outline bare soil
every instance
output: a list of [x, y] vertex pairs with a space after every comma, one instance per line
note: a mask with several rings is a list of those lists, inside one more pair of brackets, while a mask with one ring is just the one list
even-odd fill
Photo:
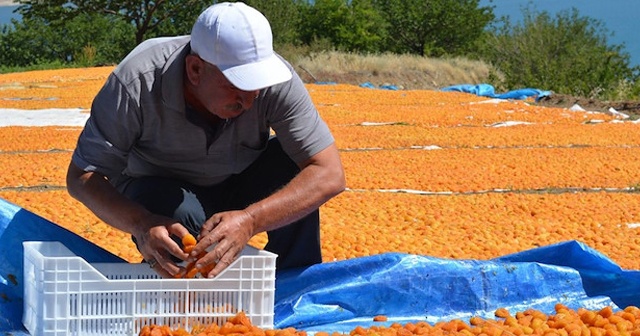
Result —
[[585, 109], [590, 111], [607, 112], [612, 108], [619, 112], [632, 116], [640, 116], [640, 101], [604, 101], [595, 99], [578, 97], [562, 94], [555, 94], [555, 93], [550, 96], [541, 98], [537, 103], [542, 106], [559, 107], [570, 107], [576, 104]]

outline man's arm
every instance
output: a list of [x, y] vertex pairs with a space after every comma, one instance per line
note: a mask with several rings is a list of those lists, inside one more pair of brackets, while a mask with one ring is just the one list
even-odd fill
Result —
[[170, 237], [170, 233], [182, 237], [188, 232], [181, 224], [170, 218], [153, 214], [140, 205], [130, 200], [120, 193], [112, 186], [104, 175], [96, 172], [86, 172], [72, 162], [69, 166], [66, 178], [67, 187], [70, 195], [85, 205], [104, 222], [120, 230], [130, 233], [136, 238], [139, 250], [147, 261], [151, 258], [156, 259], [161, 267], [154, 268], [163, 276], [173, 275], [179, 272], [180, 268], [171, 261], [168, 252], [185, 260], [187, 256], [182, 250]]
[[285, 186], [270, 196], [249, 206], [245, 210], [223, 212], [212, 216], [204, 225], [201, 232], [200, 241], [191, 255], [196, 256], [209, 246], [216, 243], [216, 247], [204, 257], [199, 260], [198, 264], [204, 266], [214, 262], [218, 263], [209, 276], [216, 275], [236, 259], [250, 238], [257, 233], [274, 230], [296, 221], [316, 210], [324, 203], [344, 190], [346, 185], [344, 170], [340, 158], [338, 149], [334, 143], [313, 156], [302, 165], [300, 173]]
[[337, 147], [335, 143], [314, 156], [303, 165], [300, 173], [287, 185], [266, 199], [251, 205], [245, 209], [253, 219], [253, 234], [276, 229], [298, 220], [320, 207], [324, 203], [344, 190], [346, 184], [344, 172]]

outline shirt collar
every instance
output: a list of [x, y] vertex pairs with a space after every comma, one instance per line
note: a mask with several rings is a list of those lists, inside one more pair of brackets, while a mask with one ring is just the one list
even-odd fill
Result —
[[167, 60], [162, 70], [161, 79], [162, 95], [163, 103], [170, 108], [182, 111], [185, 111], [185, 105], [183, 85], [183, 81], [185, 69], [185, 58], [191, 51], [190, 44], [186, 43], [183, 47], [177, 49]]

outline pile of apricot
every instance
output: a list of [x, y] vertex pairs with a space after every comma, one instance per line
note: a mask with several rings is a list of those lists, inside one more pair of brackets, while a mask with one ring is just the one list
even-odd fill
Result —
[[[545, 336], [640, 336], [640, 308], [633, 306], [614, 311], [609, 305], [599, 310], [588, 310], [583, 308], [571, 309], [560, 303], [556, 303], [554, 314], [546, 314], [538, 310], [530, 309], [513, 313], [504, 308], [498, 308], [495, 312], [495, 319], [489, 319], [476, 316], [470, 318], [468, 322], [458, 319], [430, 323], [420, 321], [401, 324], [396, 322], [388, 323], [385, 315], [374, 316], [368, 327], [358, 326], [349, 332], [349, 336], [398, 336], [421, 335], [437, 336], [448, 335], [471, 336], [522, 336], [526, 335]], [[271, 330], [265, 330], [255, 327], [242, 311], [220, 326], [214, 323], [206, 326], [195, 326], [190, 332], [181, 327], [173, 329], [165, 325], [145, 325], [140, 332], [140, 336], [162, 335], [185, 336], [189, 335], [206, 336], [231, 335], [260, 336], [306, 336], [307, 332], [290, 328]], [[330, 331], [315, 332], [315, 336], [341, 336], [346, 334]]]

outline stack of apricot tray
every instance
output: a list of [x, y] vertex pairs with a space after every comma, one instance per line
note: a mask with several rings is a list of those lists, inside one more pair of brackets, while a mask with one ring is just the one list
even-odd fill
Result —
[[[312, 99], [332, 131], [340, 150], [347, 177], [347, 190], [320, 207], [323, 261], [330, 262], [390, 252], [398, 252], [443, 258], [486, 260], [521, 251], [569, 240], [578, 240], [599, 251], [625, 269], [640, 270], [640, 147], [640, 124], [613, 114], [537, 106], [534, 100], [493, 100], [465, 93], [421, 90], [380, 90], [340, 84], [332, 85], [306, 84]], [[142, 258], [128, 235], [105, 224], [67, 193], [65, 182], [66, 171], [82, 125], [59, 123], [55, 125], [3, 125], [0, 129], [0, 164], [4, 169], [0, 179], [0, 197], [74, 232], [130, 262], [139, 262]], [[422, 324], [353, 330], [355, 334], [420, 333], [510, 334], [611, 335], [616, 334], [638, 336], [638, 309], [631, 307], [618, 311], [572, 311], [560, 306], [556, 315], [545, 316], [533, 311], [513, 312], [514, 317], [501, 311], [497, 321], [451, 321], [433, 326]], [[54, 109], [87, 116], [93, 98], [114, 67], [35, 71], [0, 74], [0, 114], [11, 108], [35, 120], [43, 110]], [[251, 246], [263, 248], [267, 241], [266, 234], [259, 234], [250, 241]], [[243, 318], [237, 317], [235, 321], [253, 331]], [[299, 333], [292, 330], [281, 330], [276, 333]], [[223, 324], [217, 332], [227, 330]]]

